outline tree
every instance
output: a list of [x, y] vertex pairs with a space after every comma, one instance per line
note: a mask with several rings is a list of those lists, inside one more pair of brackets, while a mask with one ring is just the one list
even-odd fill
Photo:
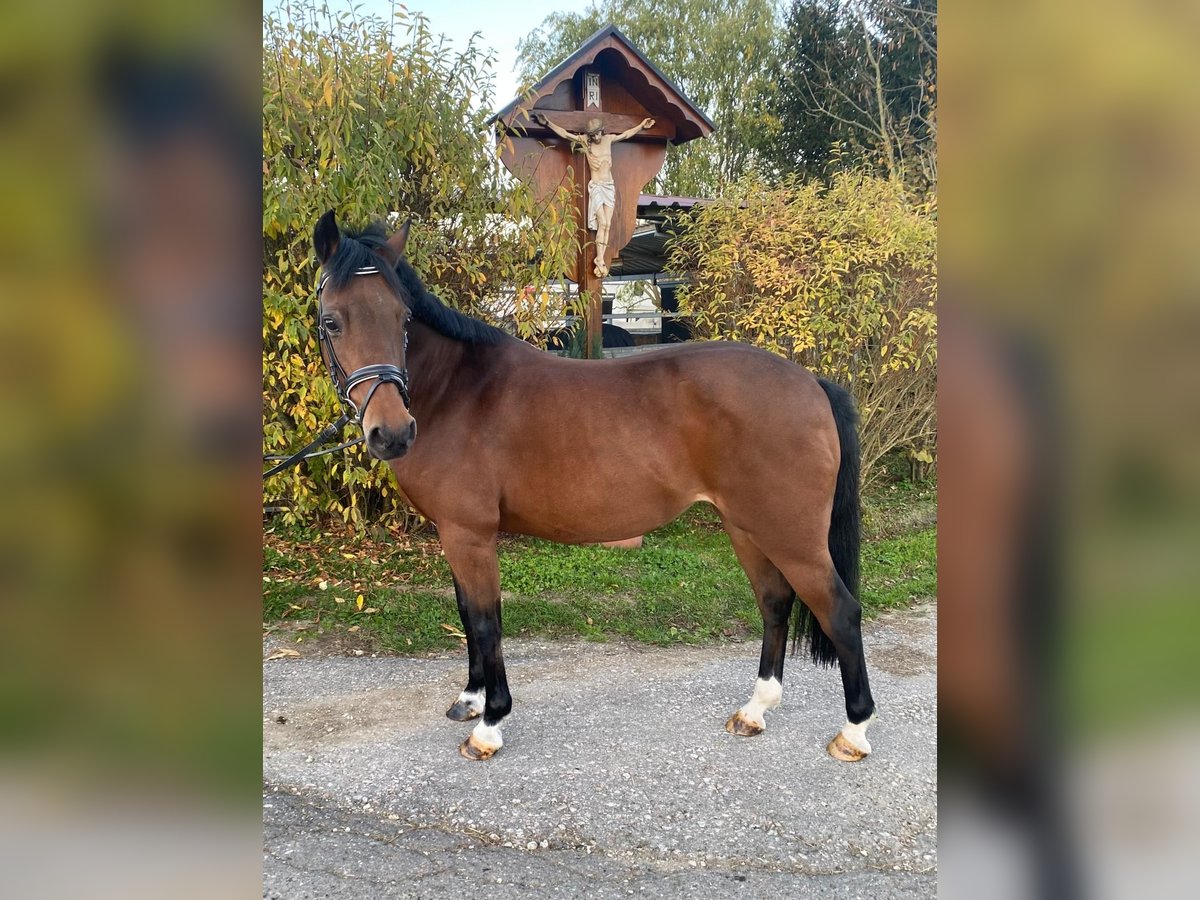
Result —
[[807, 177], [826, 177], [834, 166], [869, 164], [881, 172], [901, 178], [922, 195], [936, 190], [936, 0], [793, 0], [773, 63], [772, 76], [779, 89], [766, 97], [769, 125], [760, 154], [777, 176], [791, 172]]
[[763, 96], [770, 91], [770, 60], [777, 29], [776, 12], [772, 0], [660, 0], [651, 4], [640, 0], [603, 0], [582, 13], [553, 13], [518, 44], [518, 66], [526, 88], [575, 50], [591, 34], [610, 23], [616, 25], [691, 101], [712, 119], [717, 129], [711, 137], [671, 148], [658, 183], [661, 192], [715, 196], [722, 184], [736, 180], [755, 166], [758, 135], [765, 126]]
[[[264, 441], [268, 454], [302, 446], [323, 422], [336, 418], [337, 401], [323, 369], [312, 323], [316, 261], [309, 246], [313, 224], [328, 209], [337, 209], [339, 221], [352, 224], [413, 218], [408, 254], [433, 291], [444, 301], [471, 314], [504, 322], [528, 338], [562, 310], [562, 295], [544, 288], [566, 271], [575, 258], [574, 222], [557, 212], [570, 204], [569, 190], [539, 205], [528, 187], [503, 176], [485, 123], [489, 114], [492, 59], [473, 42], [457, 54], [429, 31], [427, 20], [399, 9], [393, 22], [293, 3], [265, 18], [263, 67]], [[313, 461], [271, 481], [273, 495], [288, 485], [293, 517], [327, 509], [358, 525], [374, 513], [403, 511], [385, 468], [374, 466], [358, 450]]]

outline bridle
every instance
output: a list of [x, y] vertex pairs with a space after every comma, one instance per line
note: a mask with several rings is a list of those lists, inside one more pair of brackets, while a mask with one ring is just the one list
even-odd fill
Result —
[[[335, 391], [343, 407], [343, 412], [336, 421], [325, 427], [311, 443], [291, 456], [272, 455], [263, 457], [265, 461], [281, 461], [263, 474], [264, 479], [310, 458], [335, 452], [363, 442], [362, 436], [325, 450], [317, 449], [336, 439], [350, 421], [361, 427], [369, 403], [380, 386], [388, 382], [396, 386], [406, 407], [412, 412], [407, 369], [388, 364], [373, 364], [361, 367], [347, 375], [336, 354], [331, 336], [325, 327], [321, 296], [329, 276], [326, 272], [319, 280], [317, 290], [317, 314], [318, 346]], [[375, 382], [369, 389], [361, 408], [349, 396], [354, 387], [371, 381]], [[353, 274], [357, 276], [379, 274], [379, 268], [371, 266], [357, 269]], [[406, 327], [404, 338], [405, 359], [407, 362], [408, 331]]]
[[[395, 384], [407, 409], [411, 407], [407, 369], [388, 364], [373, 364], [361, 367], [347, 375], [336, 354], [331, 336], [325, 327], [321, 297], [329, 275], [323, 274], [318, 284], [317, 293], [318, 308], [317, 312], [318, 340], [330, 378], [340, 401], [353, 412], [353, 421], [361, 427], [369, 403], [380, 386], [386, 383]], [[350, 395], [354, 387], [371, 381], [375, 382], [369, 389], [361, 408], [356, 405]], [[359, 276], [378, 274], [379, 268], [371, 266], [357, 269], [353, 274]], [[405, 360], [407, 358], [408, 332], [406, 327], [404, 337]]]

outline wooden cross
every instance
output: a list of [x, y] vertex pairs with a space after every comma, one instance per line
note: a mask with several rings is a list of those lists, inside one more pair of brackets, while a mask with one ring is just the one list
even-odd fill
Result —
[[[516, 125], [523, 128], [524, 134], [520, 141], [525, 154], [509, 167], [517, 174], [528, 173], [541, 201], [548, 201], [560, 183], [569, 177], [574, 186], [576, 227], [581, 251], [576, 261], [575, 276], [581, 295], [587, 295], [586, 327], [589, 355], [598, 356], [602, 332], [602, 279], [595, 275], [596, 250], [595, 233], [587, 227], [588, 187], [591, 176], [586, 156], [573, 142], [558, 136], [544, 126], [522, 115]], [[654, 126], [612, 146], [612, 179], [616, 194], [604, 263], [609, 266], [633, 234], [638, 199], [645, 185], [657, 175], [664, 161], [667, 142], [674, 133], [674, 125], [657, 121]], [[586, 133], [589, 122], [599, 120], [603, 132], [610, 134], [625, 132], [639, 125], [646, 115], [580, 109], [570, 110], [536, 108], [533, 112], [545, 115], [559, 127], [576, 134]], [[527, 142], [536, 142], [536, 147], [529, 146]]]
[[496, 124], [501, 160], [515, 176], [532, 185], [540, 202], [548, 202], [562, 184], [571, 184], [575, 192], [575, 214], [581, 251], [575, 263], [575, 277], [581, 293], [588, 298], [586, 317], [589, 355], [600, 356], [601, 338], [602, 281], [594, 275], [596, 247], [593, 234], [587, 227], [588, 186], [591, 176], [585, 154], [573, 150], [573, 144], [530, 118], [533, 113], [543, 114], [562, 129], [577, 134], [585, 133], [590, 120], [598, 119], [605, 134], [626, 133], [646, 118], [653, 118], [656, 125], [612, 146], [612, 178], [616, 194], [604, 264], [609, 265], [633, 235], [639, 194], [662, 168], [668, 142], [679, 143], [712, 133], [712, 123], [698, 110], [613, 26], [605, 26], [521, 97], [514, 100], [490, 119]]

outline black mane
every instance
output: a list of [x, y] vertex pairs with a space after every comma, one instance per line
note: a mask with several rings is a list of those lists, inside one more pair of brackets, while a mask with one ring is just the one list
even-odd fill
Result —
[[408, 306], [414, 318], [446, 337], [473, 344], [495, 344], [509, 337], [504, 331], [453, 309], [427, 290], [417, 273], [405, 259], [401, 258], [393, 269], [381, 264], [380, 255], [389, 260], [393, 253], [386, 243], [386, 233], [381, 223], [374, 223], [360, 231], [342, 231], [336, 251], [323, 267], [330, 283], [336, 289], [345, 288], [359, 268], [378, 267], [379, 273], [393, 290]]

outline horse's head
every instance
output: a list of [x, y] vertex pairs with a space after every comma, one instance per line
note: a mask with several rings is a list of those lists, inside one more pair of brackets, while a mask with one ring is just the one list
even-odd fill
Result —
[[375, 228], [358, 235], [341, 233], [332, 210], [321, 217], [314, 229], [314, 248], [323, 270], [318, 291], [318, 330], [321, 354], [341, 399], [355, 410], [369, 452], [378, 459], [395, 459], [407, 453], [416, 437], [416, 422], [411, 414], [407, 368], [407, 330], [410, 310], [404, 301], [406, 295], [394, 270], [403, 253], [408, 234], [408, 223], [390, 238]]

